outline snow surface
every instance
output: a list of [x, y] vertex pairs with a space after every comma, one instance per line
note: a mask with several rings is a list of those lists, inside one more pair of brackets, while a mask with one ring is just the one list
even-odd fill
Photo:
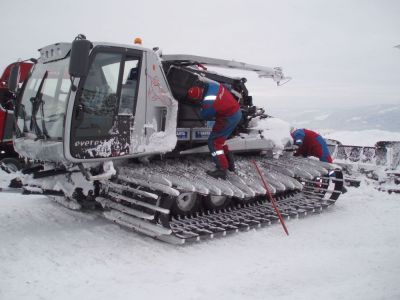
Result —
[[[286, 236], [279, 225], [234, 235], [228, 237], [186, 246], [173, 246], [124, 229], [104, 219], [100, 214], [72, 211], [42, 196], [31, 196], [0, 192], [0, 299], [167, 299], [296, 299], [300, 300], [325, 299], [400, 299], [400, 194], [389, 194], [375, 190], [367, 180], [363, 180], [360, 188], [348, 188], [348, 192], [340, 197], [335, 206], [320, 214], [286, 222], [291, 236]], [[378, 140], [385, 139], [379, 131], [349, 133], [352, 143], [366, 144], [370, 137], [372, 145]], [[5, 187], [14, 176], [0, 171], [0, 186]], [[342, 131], [336, 139], [348, 143]], [[391, 132], [387, 139], [391, 140], [398, 139], [396, 133]], [[331, 139], [337, 136], [332, 132]]]
[[374, 129], [369, 130], [353, 131], [345, 131], [321, 130], [319, 131], [325, 138], [338, 140], [345, 145], [368, 146], [375, 146], [375, 143], [379, 141], [400, 141], [400, 132], [393, 132]]
[[383, 130], [398, 133], [400, 130], [400, 100], [397, 104], [386, 105], [388, 104], [374, 105], [366, 103], [361, 106], [351, 107], [346, 105], [336, 108], [321, 106], [316, 106], [314, 110], [304, 109], [296, 109], [292, 106], [287, 106], [281, 109], [268, 109], [268, 113], [285, 120], [289, 122], [296, 127], [300, 127], [305, 126], [310, 129], [318, 131], [329, 128], [334, 130], [349, 131], [349, 130], [356, 131], [375, 129]]
[[[214, 299], [400, 299], [400, 195], [391, 195], [377, 191], [363, 183], [361, 188], [352, 188], [337, 201], [336, 205], [321, 214], [289, 221], [287, 225], [291, 236], [286, 237], [279, 225], [234, 235], [224, 238], [183, 247], [169, 245], [121, 228], [104, 219], [100, 215], [71, 211], [42, 196], [27, 196], [6, 193], [0, 194], [0, 299]], [[0, 176], [3, 186], [9, 176], [2, 172]]]

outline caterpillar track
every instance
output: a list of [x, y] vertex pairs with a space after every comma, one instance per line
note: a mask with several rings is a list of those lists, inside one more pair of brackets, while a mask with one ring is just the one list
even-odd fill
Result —
[[213, 165], [205, 159], [173, 160], [153, 162], [147, 166], [139, 164], [132, 164], [119, 167], [117, 176], [113, 180], [105, 182], [103, 192], [95, 199], [103, 207], [106, 218], [120, 225], [169, 243], [181, 244], [228, 235], [237, 232], [270, 225], [279, 220], [254, 169], [253, 160], [257, 160], [276, 200], [283, 217], [289, 219], [320, 212], [335, 203], [341, 192], [343, 181], [342, 172], [333, 165], [308, 159], [289, 157], [274, 159], [246, 156], [237, 159], [237, 173], [229, 173], [227, 180], [214, 179], [204, 172]]

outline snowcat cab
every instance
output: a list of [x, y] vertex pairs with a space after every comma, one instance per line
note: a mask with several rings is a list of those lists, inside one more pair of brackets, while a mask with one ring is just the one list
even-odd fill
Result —
[[[340, 194], [343, 183], [341, 171], [334, 165], [286, 155], [279, 158], [261, 156], [259, 152], [272, 151], [276, 145], [276, 139], [267, 136], [271, 132], [265, 129], [268, 119], [263, 109], [254, 107], [242, 77], [234, 78], [208, 71], [201, 66], [215, 66], [255, 72], [261, 77], [271, 78], [279, 85], [288, 80], [279, 68], [269, 68], [232, 61], [189, 55], [160, 55], [156, 51], [137, 45], [124, 45], [90, 42], [80, 35], [71, 43], [58, 43], [40, 49], [40, 57], [23, 87], [18, 99], [14, 144], [20, 156], [41, 162], [38, 166], [23, 171], [24, 175], [12, 182], [26, 193], [44, 194], [72, 209], [100, 207], [107, 219], [155, 238], [173, 243], [182, 243], [217, 236], [270, 224], [278, 219], [266, 195], [269, 188], [271, 192], [269, 199], [275, 197], [284, 217], [304, 215], [311, 211], [319, 211], [335, 203]], [[240, 128], [241, 134], [228, 140], [231, 150], [246, 154], [236, 159], [239, 172], [229, 172], [226, 180], [216, 179], [207, 175], [206, 171], [212, 164], [206, 144], [212, 126], [199, 117], [199, 107], [191, 105], [186, 96], [187, 90], [194, 81], [205, 77], [220, 82], [230, 89], [237, 99], [245, 116]], [[252, 163], [257, 160], [268, 183], [268, 190], [262, 184]], [[283, 130], [288, 135], [288, 128]]]
[[[93, 44], [85, 40], [89, 44], [88, 53], [79, 52], [73, 57], [74, 49], [70, 43], [61, 43], [45, 47], [40, 50], [41, 55], [23, 89], [19, 102], [15, 145], [19, 153], [26, 157], [41, 161], [65, 163], [69, 162], [78, 163], [82, 162], [107, 160], [111, 158], [132, 157], [165, 152], [172, 150], [176, 142], [176, 122], [177, 104], [170, 94], [157, 55], [151, 50], [136, 46], [125, 47], [105, 44]], [[70, 77], [69, 71], [70, 63], [76, 65], [83, 61], [88, 65], [88, 69], [78, 76]], [[71, 63], [71, 55], [75, 61]]]

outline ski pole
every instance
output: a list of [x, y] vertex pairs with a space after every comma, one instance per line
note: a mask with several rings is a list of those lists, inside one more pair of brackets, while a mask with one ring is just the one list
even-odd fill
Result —
[[276, 204], [276, 202], [269, 189], [266, 181], [260, 170], [260, 169], [256, 161], [252, 161], [255, 166], [260, 177], [267, 192], [275, 211], [276, 212], [284, 230], [287, 235], [289, 235], [286, 225]]

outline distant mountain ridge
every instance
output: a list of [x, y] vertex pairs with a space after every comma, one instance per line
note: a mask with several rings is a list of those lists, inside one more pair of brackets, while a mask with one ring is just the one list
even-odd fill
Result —
[[363, 106], [352, 108], [348, 108], [320, 109], [318, 108], [310, 110], [300, 110], [290, 111], [287, 109], [278, 109], [274, 110], [274, 116], [282, 119], [292, 124], [296, 127], [304, 127], [314, 129], [328, 128], [338, 130], [348, 130], [352, 131], [359, 130], [377, 129], [389, 131], [400, 132], [400, 104], [384, 104], [380, 105], [375, 105]]

